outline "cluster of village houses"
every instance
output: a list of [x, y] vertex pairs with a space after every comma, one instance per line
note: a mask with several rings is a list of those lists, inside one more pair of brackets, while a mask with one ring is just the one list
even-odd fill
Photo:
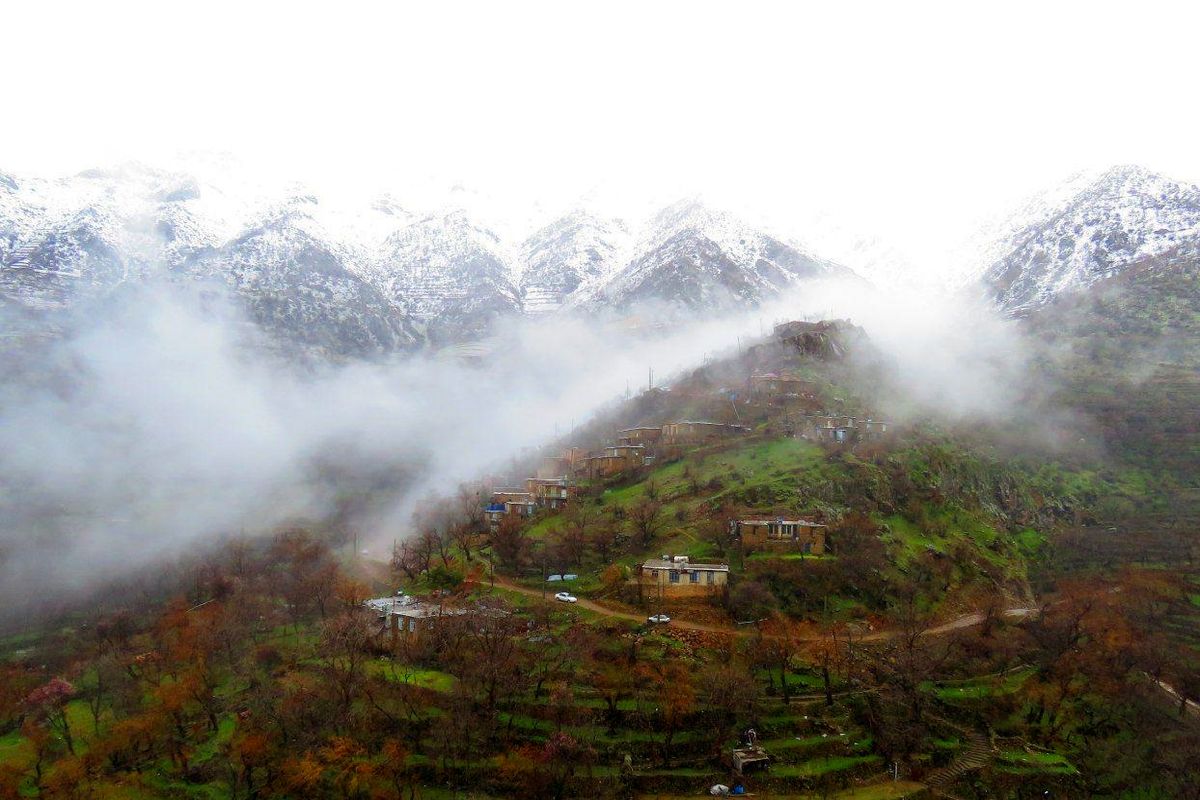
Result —
[[[497, 530], [505, 516], [532, 517], [541, 509], [558, 510], [566, 505], [581, 481], [610, 478], [653, 463], [658, 454], [676, 447], [694, 447], [748, 434], [751, 429], [742, 425], [700, 420], [681, 420], [658, 426], [640, 426], [619, 431], [615, 442], [592, 452], [576, 446], [542, 459], [534, 475], [521, 486], [494, 490], [484, 512], [490, 527]], [[666, 554], [640, 564], [636, 576], [645, 597], [693, 597], [719, 593], [728, 582], [729, 564], [692, 562], [687, 556]], [[743, 553], [766, 552], [823, 555], [827, 548], [825, 524], [802, 519], [752, 517], [730, 521], [730, 539], [739, 543]], [[880, 440], [889, 432], [887, 423], [868, 418], [822, 413], [806, 413], [788, 418], [787, 435], [831, 443], [845, 443]], [[439, 604], [404, 596], [369, 601], [368, 605], [380, 615], [394, 638], [418, 634], [444, 616], [465, 613], [462, 609], [448, 609]], [[770, 372], [752, 375], [747, 386], [754, 401], [796, 406], [810, 412], [821, 407], [817, 386], [798, 377]]]
[[813, 382], [794, 376], [770, 372], [752, 375], [749, 381], [750, 393], [754, 399], [780, 405], [792, 406], [797, 405], [810, 411], [793, 418], [788, 416], [789, 434], [796, 437], [836, 443], [848, 443], [862, 441], [878, 441], [888, 433], [888, 423], [858, 416], [821, 413], [822, 404], [817, 386]]
[[494, 491], [484, 512], [490, 525], [495, 530], [506, 515], [532, 516], [540, 509], [558, 510], [565, 505], [580, 480], [598, 480], [615, 476], [652, 463], [660, 447], [695, 446], [750, 432], [746, 426], [706, 421], [677, 421], [658, 427], [636, 427], [620, 431], [615, 443], [590, 452], [578, 447], [569, 448], [558, 455], [543, 458], [534, 476], [526, 479], [524, 487], [502, 488]]
[[[750, 517], [729, 521], [730, 540], [738, 542], [744, 555], [756, 552], [797, 553], [818, 556], [826, 554], [826, 525], [809, 520]], [[663, 554], [661, 558], [648, 560], [639, 565], [638, 579], [644, 590], [649, 589], [650, 596], [665, 597], [686, 597], [718, 593], [728, 581], [729, 564], [692, 562], [688, 556]]]
[[[750, 432], [747, 427], [725, 423], [691, 420], [668, 423], [660, 427], [643, 426], [621, 430], [615, 443], [593, 452], [573, 447], [558, 455], [543, 458], [534, 476], [527, 479], [524, 487], [495, 490], [484, 512], [494, 530], [506, 515], [532, 516], [540, 509], [559, 510], [569, 501], [581, 479], [603, 479], [652, 463], [659, 449], [672, 446], [695, 446]], [[810, 520], [774, 518], [735, 519], [730, 526], [731, 539], [740, 543], [743, 552], [792, 552], [819, 556], [826, 552], [826, 526]], [[728, 580], [729, 564], [692, 563], [687, 556], [664, 555], [661, 559], [650, 559], [639, 566], [638, 580], [656, 596], [694, 596], [720, 591]], [[810, 415], [802, 417], [806, 426], [800, 436], [825, 441], [877, 440], [887, 433], [887, 423], [850, 416]], [[793, 378], [765, 374], [757, 385], [766, 390], [792, 387]]]
[[[643, 598], [652, 599], [699, 597], [720, 593], [728, 582], [729, 564], [691, 562], [688, 556], [664, 554], [660, 558], [648, 560], [639, 565], [636, 578], [641, 587]], [[730, 521], [730, 535], [748, 553], [760, 551], [783, 553], [793, 552], [818, 556], [826, 553], [826, 526], [809, 520], [773, 518], [746, 518]], [[376, 613], [393, 646], [402, 638], [416, 637], [429, 630], [442, 619], [472, 613], [472, 609], [457, 607], [404, 595], [378, 598], [367, 601], [367, 607]], [[489, 608], [484, 613], [501, 613]]]
[[[651, 464], [661, 448], [701, 445], [749, 433], [747, 426], [717, 422], [685, 420], [658, 426], [635, 427], [619, 431], [616, 442], [593, 452], [572, 446], [558, 455], [543, 458], [534, 476], [527, 478], [523, 487], [498, 488], [493, 492], [484, 512], [490, 527], [495, 531], [505, 516], [531, 517], [540, 509], [558, 510], [565, 506], [580, 481], [605, 479]], [[845, 415], [812, 414], [799, 417], [790, 433], [796, 437], [835, 443], [881, 440], [887, 433], [889, 425], [885, 422]], [[764, 377], [783, 382], [798, 380], [770, 375]]]

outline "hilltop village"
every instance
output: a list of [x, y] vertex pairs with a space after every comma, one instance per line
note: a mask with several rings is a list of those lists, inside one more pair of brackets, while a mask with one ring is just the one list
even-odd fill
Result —
[[[519, 485], [473, 488], [481, 503], [463, 516], [483, 521], [472, 543], [495, 556], [493, 566], [521, 580], [539, 569], [538, 580], [570, 589], [577, 577], [566, 570], [581, 567], [587, 542], [575, 541], [573, 547], [555, 546], [563, 526], [580, 528], [575, 533], [611, 536], [612, 543], [598, 545], [599, 554], [625, 556], [595, 568], [610, 575], [607, 595], [636, 597], [635, 606], [666, 608], [666, 601], [706, 599], [727, 604], [732, 553], [738, 557], [821, 558], [836, 551], [828, 533], [832, 515], [825, 509], [793, 503], [748, 503], [696, 510], [710, 529], [718, 516], [721, 528], [702, 542], [689, 531], [696, 519], [668, 518], [666, 498], [657, 496], [652, 475], [690, 459], [754, 448], [827, 448], [850, 451], [859, 446], [881, 447], [889, 435], [889, 424], [870, 413], [844, 411], [845, 400], [832, 395], [810, 366], [808, 377], [800, 374], [806, 364], [839, 362], [862, 332], [846, 322], [790, 322], [775, 326], [772, 336], [739, 358], [734, 370], [699, 370], [673, 386], [648, 389], [635, 405], [644, 406], [639, 424], [616, 429], [611, 436], [590, 447], [571, 444], [536, 456], [531, 474]], [[618, 504], [608, 508], [621, 519], [602, 519], [607, 495], [628, 493], [650, 480], [650, 493], [628, 508]], [[427, 538], [398, 545], [397, 562], [403, 571], [424, 550], [437, 549]], [[650, 420], [680, 408], [707, 410], [716, 418], [669, 418], [661, 422]], [[648, 552], [639, 560], [636, 551], [662, 543], [681, 552]], [[619, 591], [611, 578], [613, 569], [623, 576], [628, 592]], [[539, 564], [532, 550], [548, 541]], [[595, 515], [592, 526], [578, 520]], [[708, 555], [722, 556], [724, 560], [705, 561]], [[456, 524], [471, 527], [469, 518]], [[737, 368], [749, 373], [738, 379]], [[622, 527], [636, 529], [631, 537]]]
[[[524, 487], [494, 489], [484, 510], [490, 532], [498, 532], [507, 519], [530, 519], [540, 513], [560, 512], [579, 495], [581, 487], [621, 481], [657, 464], [678, 461], [683, 453], [706, 447], [719, 448], [732, 440], [749, 438], [754, 431], [745, 425], [705, 420], [677, 420], [658, 426], [641, 426], [619, 430], [616, 440], [595, 450], [574, 447], [541, 459], [535, 475], [526, 479]], [[813, 519], [755, 515], [751, 509], [745, 517], [729, 520], [729, 541], [746, 554], [758, 551], [822, 556], [827, 550], [826, 525]], [[637, 581], [654, 585], [660, 595], [682, 596], [719, 591], [726, 586], [729, 565], [692, 563], [686, 554], [647, 560], [637, 568]], [[887, 435], [887, 422], [844, 415], [802, 414], [784, 435], [811, 441], [843, 445], [880, 441]], [[812, 384], [796, 377], [770, 373], [752, 375], [747, 383], [752, 401], [806, 406], [815, 402], [816, 393]]]

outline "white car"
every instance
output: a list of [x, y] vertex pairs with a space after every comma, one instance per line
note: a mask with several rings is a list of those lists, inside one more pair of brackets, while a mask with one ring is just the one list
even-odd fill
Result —
[[556, 600], [568, 603], [576, 603], [577, 599], [576, 597], [567, 592], [559, 592], [554, 595]]
[[671, 618], [664, 614], [656, 614], [648, 617], [648, 622], [656, 624], [664, 624], [669, 623]]

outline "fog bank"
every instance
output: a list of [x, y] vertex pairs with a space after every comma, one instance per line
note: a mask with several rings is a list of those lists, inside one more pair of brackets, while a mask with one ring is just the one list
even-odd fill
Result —
[[225, 534], [264, 532], [289, 519], [326, 517], [367, 486], [375, 497], [362, 523], [362, 540], [374, 556], [385, 557], [392, 541], [408, 535], [413, 502], [431, 492], [444, 492], [503, 463], [522, 448], [547, 442], [616, 397], [645, 387], [650, 367], [661, 379], [746, 343], [782, 319], [842, 317], [861, 324], [893, 365], [902, 387], [881, 414], [910, 416], [931, 411], [956, 418], [1013, 413], [1027, 389], [1024, 351], [1012, 325], [979, 308], [921, 297], [880, 296], [857, 283], [808, 285], [792, 296], [744, 314], [720, 317], [695, 314], [650, 336], [612, 324], [559, 317], [514, 321], [483, 346], [478, 364], [434, 353], [381, 362], [302, 367], [265, 355], [255, 329], [229, 303], [171, 288], [136, 290], [79, 311], [66, 335], [38, 355], [36, 367], [5, 377], [0, 396], [0, 598], [9, 605], [53, 591], [87, 587]]

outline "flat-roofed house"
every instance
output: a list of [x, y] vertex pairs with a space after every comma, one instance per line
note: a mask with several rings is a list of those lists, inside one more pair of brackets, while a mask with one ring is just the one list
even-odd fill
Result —
[[730, 437], [748, 433], [749, 429], [744, 426], [717, 422], [684, 420], [668, 423], [663, 426], [661, 440], [665, 445], [691, 445], [702, 444]]
[[497, 502], [493, 501], [484, 506], [484, 515], [488, 524], [490, 529], [494, 531], [499, 528], [501, 520], [505, 513], [505, 507], [503, 502]]
[[504, 504], [505, 508], [505, 514], [526, 517], [531, 517], [537, 512], [537, 504], [532, 497], [522, 499], [514, 499], [506, 500]]
[[526, 479], [526, 490], [537, 506], [543, 508], [558, 509], [564, 507], [572, 492], [572, 487], [568, 478], [564, 477], [545, 478], [538, 477]]
[[472, 606], [448, 605], [441, 602], [433, 602], [407, 595], [378, 598], [365, 601], [364, 605], [375, 614], [382, 624], [378, 633], [387, 635], [391, 646], [394, 650], [400, 641], [415, 640], [447, 621], [458, 619], [473, 625], [485, 624], [489, 620], [503, 620], [509, 616], [506, 611], [477, 604]]
[[662, 428], [659, 426], [651, 427], [644, 426], [620, 430], [617, 438], [618, 444], [629, 445], [637, 445], [650, 446], [658, 442], [662, 434]]
[[744, 552], [766, 551], [775, 552], [797, 552], [822, 556], [826, 551], [826, 526], [809, 520], [776, 518], [770, 519], [734, 519], [730, 524], [731, 535], [740, 541]]
[[571, 463], [565, 455], [548, 456], [541, 459], [535, 473], [535, 477], [541, 479], [548, 479], [561, 477], [569, 475], [571, 470]]
[[644, 460], [645, 452], [645, 446], [634, 444], [618, 444], [608, 446], [604, 448], [605, 454], [608, 455], [625, 459], [634, 465], [640, 466]]
[[535, 515], [538, 505], [533, 495], [527, 490], [515, 488], [506, 488], [493, 491], [490, 501], [484, 508], [484, 514], [492, 530], [496, 530], [499, 526], [501, 519], [506, 515], [515, 515], [523, 517], [529, 517]]
[[788, 396], [807, 397], [815, 394], [816, 388], [812, 382], [790, 375], [770, 372], [752, 375], [749, 381], [751, 392], [754, 396], [762, 398], [770, 398]]
[[448, 609], [439, 604], [433, 603], [407, 595], [403, 596], [378, 598], [366, 601], [365, 606], [378, 614], [378, 618], [384, 623], [383, 631], [387, 633], [393, 647], [400, 638], [416, 637], [426, 632], [435, 626], [440, 618], [446, 615], [455, 615], [463, 613], [458, 609]]
[[686, 556], [665, 557], [648, 560], [640, 566], [638, 578], [644, 593], [660, 596], [678, 597], [710, 595], [722, 591], [728, 582], [729, 566], [725, 564], [692, 563]]
[[804, 435], [808, 438], [837, 443], [855, 442], [860, 440], [877, 441], [885, 438], [888, 430], [888, 423], [870, 419], [864, 419], [847, 415], [812, 415], [804, 417]]
[[876, 441], [885, 438], [888, 431], [888, 422], [872, 420], [868, 419], [863, 423], [862, 428], [863, 438], [869, 441]]
[[600, 479], [621, 473], [645, 465], [645, 447], [641, 445], [614, 445], [606, 447], [601, 451], [589, 457], [588, 461], [587, 476], [592, 479]]
[[816, 440], [837, 443], [847, 443], [857, 440], [858, 434], [857, 419], [851, 416], [839, 415], [815, 415], [805, 417], [805, 436]]

